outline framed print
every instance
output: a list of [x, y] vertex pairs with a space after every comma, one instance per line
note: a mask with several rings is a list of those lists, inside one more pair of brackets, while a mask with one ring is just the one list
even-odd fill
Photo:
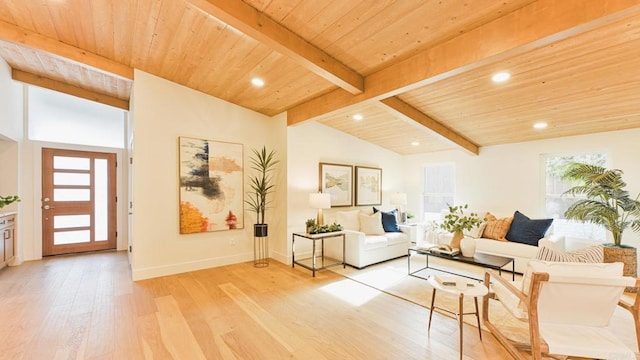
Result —
[[243, 229], [243, 194], [243, 145], [239, 144], [199, 139], [179, 137], [179, 167], [180, 221], [180, 233], [184, 234], [235, 229]]
[[351, 165], [347, 165], [324, 163], [319, 163], [319, 190], [323, 193], [327, 193], [331, 195], [331, 207], [352, 206], [353, 172], [353, 168]]
[[355, 206], [370, 205], [381, 205], [381, 183], [382, 169], [369, 167], [355, 166], [356, 187], [355, 190]]

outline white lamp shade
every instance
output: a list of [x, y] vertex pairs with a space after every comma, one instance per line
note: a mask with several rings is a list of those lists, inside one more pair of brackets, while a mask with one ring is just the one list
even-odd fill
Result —
[[391, 195], [391, 197], [390, 201], [392, 205], [406, 205], [407, 203], [407, 194], [405, 193], [395, 193]]
[[331, 208], [331, 196], [330, 194], [320, 193], [313, 193], [309, 194], [309, 206], [313, 208], [320, 209], [326, 209]]

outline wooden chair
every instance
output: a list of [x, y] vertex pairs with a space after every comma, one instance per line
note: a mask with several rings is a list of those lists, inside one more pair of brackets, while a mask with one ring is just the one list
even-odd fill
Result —
[[[607, 328], [626, 286], [638, 286], [640, 281], [634, 278], [622, 276], [623, 263], [595, 264], [573, 263], [554, 263], [538, 261], [531, 261], [526, 271], [521, 285], [504, 279], [491, 269], [485, 272], [485, 284], [491, 291], [483, 298], [483, 322], [495, 337], [515, 359], [523, 360], [527, 358], [519, 350], [531, 351], [531, 358], [536, 360], [541, 359], [543, 354], [604, 359], [636, 359], [634, 352], [613, 335]], [[518, 343], [507, 337], [501, 330], [501, 324], [490, 322], [489, 299], [499, 300], [513, 316], [528, 324], [528, 333], [529, 343]], [[636, 336], [640, 333], [638, 322], [640, 306], [637, 299], [634, 304], [620, 305], [632, 312], [636, 325]]]

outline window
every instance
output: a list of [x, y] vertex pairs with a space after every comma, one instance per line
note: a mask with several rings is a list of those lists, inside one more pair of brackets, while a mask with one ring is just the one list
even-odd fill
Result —
[[448, 164], [435, 164], [425, 166], [424, 177], [423, 207], [425, 215], [425, 220], [430, 220], [439, 219], [441, 214], [442, 210], [447, 208], [447, 204], [453, 204], [455, 192], [455, 166], [452, 162]]
[[562, 175], [564, 167], [568, 164], [574, 162], [581, 162], [601, 166], [606, 166], [606, 156], [602, 153], [592, 153], [590, 154], [576, 154], [544, 155], [545, 171], [545, 183], [546, 187], [545, 196], [545, 210], [548, 217], [554, 218], [553, 227], [554, 234], [561, 234], [570, 237], [603, 241], [606, 239], [606, 232], [603, 227], [594, 224], [568, 220], [563, 216], [567, 208], [577, 201], [578, 197], [566, 196], [561, 195], [574, 185], [562, 180]]
[[124, 148], [125, 130], [125, 111], [98, 103], [37, 87], [28, 87], [28, 110], [29, 122], [28, 136], [30, 140], [116, 148]]

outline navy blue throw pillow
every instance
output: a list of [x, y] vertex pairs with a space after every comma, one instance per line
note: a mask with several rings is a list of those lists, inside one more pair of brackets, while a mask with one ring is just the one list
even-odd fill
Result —
[[373, 207], [374, 213], [380, 211], [382, 216], [382, 225], [385, 232], [402, 232], [398, 226], [396, 212], [397, 214], [397, 210], [393, 210], [388, 212], [381, 211], [375, 207]]
[[512, 222], [506, 237], [507, 240], [520, 243], [536, 246], [538, 246], [539, 239], [543, 238], [553, 221], [553, 219], [531, 219], [518, 211], [516, 211]]

